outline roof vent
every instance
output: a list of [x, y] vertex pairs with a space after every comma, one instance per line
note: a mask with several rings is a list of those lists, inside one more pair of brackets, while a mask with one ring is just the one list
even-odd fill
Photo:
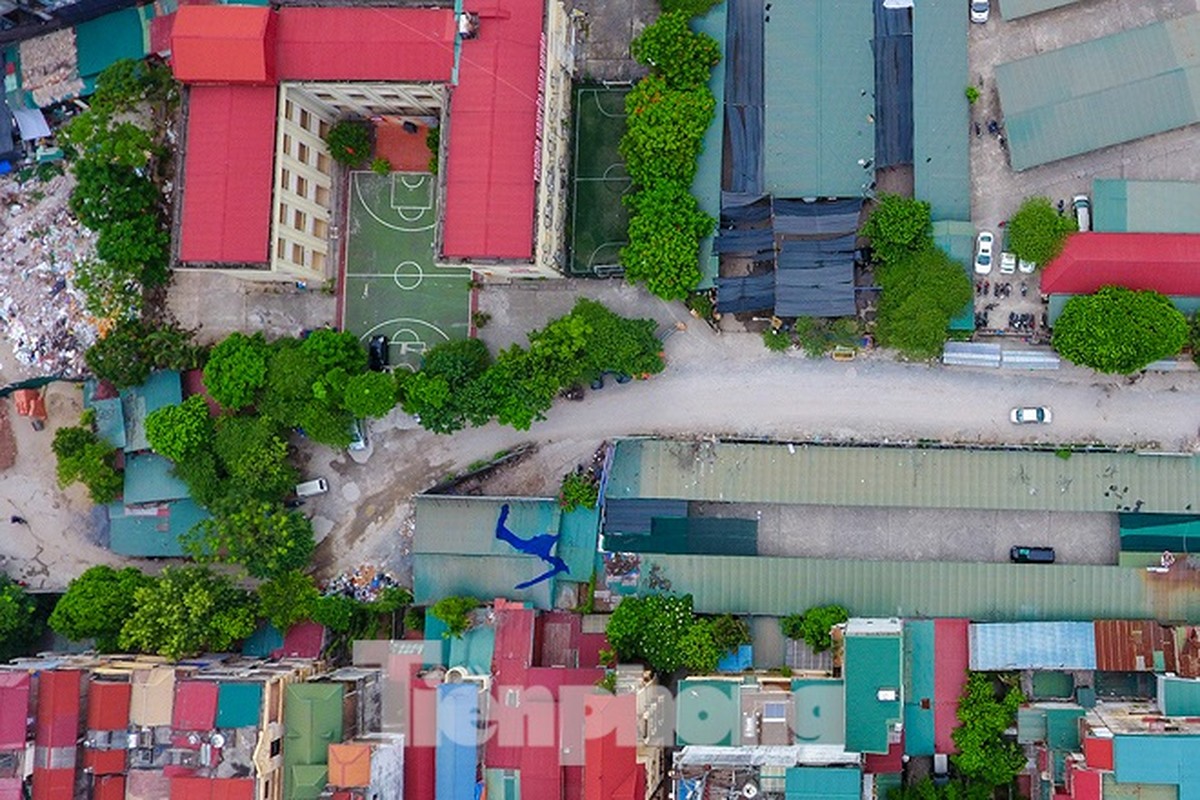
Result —
[[892, 702], [898, 700], [898, 693], [896, 689], [890, 688], [885, 688], [877, 690], [877, 700], [881, 702]]

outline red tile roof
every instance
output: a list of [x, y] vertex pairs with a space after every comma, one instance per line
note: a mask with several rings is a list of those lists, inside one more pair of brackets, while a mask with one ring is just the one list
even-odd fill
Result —
[[206, 731], [214, 728], [218, 699], [219, 684], [215, 681], [190, 680], [179, 682], [176, 687], [175, 701], [173, 708], [173, 727], [178, 730], [195, 731]]
[[125, 777], [121, 775], [101, 775], [95, 781], [91, 800], [125, 800]]
[[114, 775], [123, 773], [127, 771], [126, 756], [126, 750], [122, 749], [100, 750], [87, 747], [84, 751], [83, 765], [98, 775]]
[[1153, 290], [1169, 296], [1200, 296], [1200, 234], [1102, 233], [1079, 233], [1069, 237], [1061, 254], [1043, 269], [1040, 286], [1043, 294], [1089, 294], [1106, 285], [1115, 285], [1138, 290]]
[[47, 768], [35, 767], [33, 771], [32, 794], [32, 800], [74, 800], [75, 768]]
[[0, 749], [11, 749], [24, 748], [26, 741], [27, 721], [29, 713], [30, 679], [28, 673], [4, 672], [0, 674]]
[[951, 737], [953, 730], [958, 726], [957, 703], [965, 685], [969, 661], [968, 644], [969, 621], [964, 619], [938, 619], [934, 622], [936, 658], [934, 672], [935, 691], [934, 728], [935, 752], [954, 753], [958, 751]]
[[37, 717], [35, 742], [38, 747], [72, 747], [76, 744], [79, 732], [81, 672], [76, 670], [53, 670], [41, 672], [38, 678]]
[[277, 89], [270, 87], [196, 86], [190, 90], [188, 128], [184, 165], [183, 207], [179, 258], [185, 262], [259, 263], [268, 261], [270, 233]]
[[444, 255], [454, 258], [491, 258], [525, 260], [532, 259], [538, 130], [543, 0], [502, 0], [493, 4], [500, 9], [495, 17], [482, 18], [477, 38], [463, 42], [458, 84], [451, 94], [445, 198]]
[[280, 80], [367, 81], [417, 81], [448, 82], [453, 67], [455, 27], [453, 10], [448, 9], [350, 8], [308, 8], [290, 7], [279, 10], [277, 69]]
[[92, 677], [89, 684], [87, 716], [87, 730], [112, 731], [125, 730], [129, 724], [129, 718], [131, 687], [130, 683], [98, 680]]
[[250, 778], [228, 778], [172, 777], [170, 781], [170, 800], [255, 800], [255, 780]]
[[177, 80], [187, 83], [235, 83], [268, 84], [274, 82], [274, 58], [275, 50], [273, 38], [275, 16], [267, 7], [245, 6], [190, 6], [182, 6], [176, 13], [171, 37], [172, 69]]

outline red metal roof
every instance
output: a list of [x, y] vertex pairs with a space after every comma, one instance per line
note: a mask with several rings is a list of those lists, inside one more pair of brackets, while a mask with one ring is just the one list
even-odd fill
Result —
[[965, 684], [969, 661], [968, 642], [969, 621], [964, 619], [938, 619], [934, 621], [936, 661], [934, 671], [935, 693], [934, 702], [935, 752], [954, 753], [958, 750], [950, 736], [958, 725], [957, 704]]
[[318, 658], [323, 648], [325, 636], [325, 628], [319, 623], [308, 621], [293, 625], [286, 633], [282, 648], [272, 655], [278, 656], [309, 658]]
[[451, 9], [350, 8], [289, 8], [280, 9], [277, 37], [277, 73], [280, 80], [368, 81], [374, 80], [446, 82], [450, 80], [454, 59], [454, 15]]
[[123, 773], [127, 771], [126, 758], [126, 750], [122, 749], [101, 750], [90, 748], [84, 750], [83, 766], [88, 768], [98, 775], [114, 775]]
[[255, 800], [255, 781], [250, 778], [228, 778], [224, 779], [192, 777], [172, 777], [171, 781], [170, 800]]
[[30, 679], [28, 673], [4, 672], [0, 674], [0, 750], [23, 748], [26, 742], [27, 724], [29, 713]]
[[1069, 237], [1061, 254], [1044, 268], [1040, 285], [1042, 294], [1089, 294], [1106, 285], [1115, 285], [1138, 290], [1153, 290], [1169, 296], [1200, 296], [1200, 234], [1102, 233], [1079, 233]]
[[636, 699], [635, 695], [607, 696], [600, 695], [590, 699], [592, 711], [585, 720], [587, 734], [584, 779], [585, 800], [636, 800], [644, 796], [645, 769], [637, 764], [637, 718]]
[[35, 767], [33, 771], [32, 792], [32, 800], [73, 800], [74, 795], [75, 773], [74, 768], [45, 768]]
[[1178, 672], [1175, 641], [1172, 629], [1151, 620], [1096, 620], [1094, 626], [1096, 657], [1096, 668], [1105, 671], [1155, 671], [1155, 653], [1160, 654], [1165, 672]]
[[128, 728], [131, 692], [130, 683], [98, 680], [94, 678], [89, 683], [87, 718], [87, 730], [111, 731], [124, 730]]
[[79, 732], [81, 672], [76, 670], [53, 670], [40, 672], [38, 678], [37, 713], [35, 744], [39, 747], [72, 747], [76, 744]]
[[429, 746], [406, 746], [404, 753], [404, 787], [406, 800], [435, 800], [436, 792], [436, 748]]
[[277, 89], [270, 87], [196, 86], [190, 90], [188, 128], [184, 166], [183, 207], [179, 257], [184, 262], [259, 263], [268, 261], [270, 232]]
[[1110, 737], [1087, 736], [1082, 743], [1087, 765], [1092, 768], [1110, 770], [1114, 769], [1114, 739]]
[[458, 84], [451, 94], [445, 196], [444, 255], [454, 258], [487, 258], [528, 260], [532, 258], [535, 196], [543, 0], [496, 0], [497, 16], [482, 18], [477, 38], [463, 42]]
[[125, 777], [121, 775], [101, 775], [95, 781], [91, 800], [125, 800]]
[[23, 788], [23, 782], [21, 778], [0, 778], [0, 800], [24, 800]]
[[[535, 613], [532, 609], [507, 607], [495, 610], [495, 645], [493, 657], [493, 681], [498, 702], [492, 706], [492, 717], [495, 722], [496, 734], [489, 739], [486, 746], [485, 762], [489, 768], [521, 769], [524, 753], [527, 707], [525, 689], [532, 660]], [[510, 688], [521, 692], [521, 707], [512, 708], [504, 698]]]
[[1072, 764], [1069, 770], [1069, 776], [1071, 791], [1070, 797], [1076, 800], [1102, 800], [1102, 791], [1101, 787], [1102, 781], [1100, 773], [1086, 768], [1080, 768]]
[[186, 83], [273, 83], [275, 50], [273, 35], [275, 15], [266, 7], [228, 5], [213, 6], [182, 6], [176, 13], [171, 36], [172, 67], [176, 79]]
[[217, 707], [219, 684], [214, 681], [188, 680], [177, 683], [173, 713], [173, 727], [178, 730], [199, 731], [207, 731], [214, 727]]

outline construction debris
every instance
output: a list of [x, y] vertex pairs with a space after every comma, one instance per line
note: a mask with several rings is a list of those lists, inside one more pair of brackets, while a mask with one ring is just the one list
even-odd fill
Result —
[[327, 596], [342, 595], [358, 601], [367, 603], [376, 601], [385, 590], [392, 588], [400, 588], [401, 584], [395, 576], [388, 572], [371, 565], [364, 565], [336, 576], [325, 584], [323, 594]]

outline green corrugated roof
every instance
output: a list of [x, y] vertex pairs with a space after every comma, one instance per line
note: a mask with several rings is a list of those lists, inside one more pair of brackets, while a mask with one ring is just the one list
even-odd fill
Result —
[[969, 82], [967, 51], [968, 14], [964, 13], [961, 0], [922, 0], [913, 10], [913, 152], [915, 197], [931, 203], [933, 220], [961, 220], [970, 218], [969, 106], [963, 90]]
[[1006, 20], [1011, 20], [1058, 8], [1078, 2], [1078, 0], [999, 0], [999, 9], [1002, 17]]
[[258, 682], [229, 682], [223, 681], [219, 684], [216, 724], [217, 728], [237, 728], [259, 724], [263, 690], [263, 684]]
[[[705, 134], [691, 191], [698, 201], [700, 208], [715, 219], [719, 219], [721, 192], [724, 117], [724, 93], [726, 69], [727, 19], [726, 3], [721, 0], [706, 15], [692, 19], [692, 28], [697, 32], [707, 34], [717, 41], [721, 48], [722, 59], [712, 71], [708, 85], [716, 100], [714, 119]], [[713, 236], [709, 235], [700, 242], [699, 262], [702, 278], [698, 288], [709, 288], [713, 286], [719, 267], [719, 260], [712, 251]]]
[[486, 555], [482, 557], [461, 555], [417, 554], [413, 557], [414, 603], [428, 605], [451, 595], [466, 595], [488, 600], [498, 597], [527, 602], [540, 609], [551, 609], [554, 580], [543, 581], [525, 589], [515, 589], [518, 584], [534, 578], [546, 570], [544, 563], [530, 556], [504, 556]]
[[[845, 689], [846, 726], [845, 745], [848, 751], [867, 753], [887, 753], [889, 745], [889, 729], [903, 718], [900, 695], [902, 688], [902, 639], [900, 635], [847, 635], [845, 639], [843, 673]], [[896, 700], [880, 700], [877, 693], [882, 690], [893, 690], [896, 694]]]
[[1093, 181], [1092, 198], [1092, 230], [1099, 232], [1200, 233], [1200, 182], [1162, 181], [1134, 181], [1098, 178]]
[[905, 620], [904, 625], [904, 747], [906, 755], [931, 756], [935, 753], [934, 707], [935, 693], [935, 626], [933, 620]]
[[774, 3], [765, 27], [764, 56], [765, 88], [764, 174], [766, 191], [780, 197], [860, 197], [875, 173], [857, 162], [874, 159], [874, 59], [871, 43], [874, 33], [873, 4], [864, 2], [847, 3], [842, 0], [790, 0]]
[[93, 77], [118, 60], [126, 58], [140, 60], [149, 53], [149, 20], [154, 14], [153, 5], [143, 8], [127, 8], [78, 24], [75, 28], [75, 36], [78, 55], [78, 71], [81, 76]]
[[182, 389], [180, 373], [175, 371], [158, 371], [151, 374], [149, 378], [140, 386], [124, 390], [120, 392], [125, 424], [125, 452], [135, 452], [149, 449], [149, 444], [145, 436], [144, 423], [145, 417], [157, 409], [182, 402]]
[[568, 575], [571, 580], [584, 582], [589, 579], [594, 569], [599, 531], [600, 510], [598, 505], [594, 509], [579, 508], [562, 514], [560, 525], [560, 541], [555, 553], [567, 563], [569, 569]]
[[786, 800], [856, 800], [862, 796], [862, 782], [861, 767], [792, 767], [787, 769], [785, 780]]
[[151, 514], [129, 514], [122, 502], [109, 504], [109, 549], [118, 554], [133, 557], [181, 557], [185, 555], [181, 539], [195, 524], [210, 517], [209, 513], [189, 498], [165, 503], [162, 511]]
[[[1190, 297], [1171, 296], [1167, 297], [1175, 307], [1186, 316], [1191, 317], [1200, 312], [1200, 296]], [[1051, 328], [1060, 315], [1066, 303], [1076, 295], [1068, 294], [1051, 294], [1049, 302], [1049, 321]]]
[[126, 443], [125, 424], [121, 401], [119, 397], [105, 399], [85, 401], [85, 406], [95, 411], [95, 425], [99, 438], [116, 448], [124, 450]]
[[[973, 265], [976, 230], [974, 224], [968, 221], [945, 220], [932, 223], [934, 243], [962, 267], [970, 281], [974, 283]], [[950, 320], [950, 330], [974, 330], [974, 299], [967, 302], [959, 313]]]
[[127, 455], [125, 459], [123, 499], [127, 505], [153, 503], [188, 498], [190, 493], [186, 484], [173, 474], [173, 463], [164, 457], [148, 452]]
[[678, 746], [694, 745], [739, 746], [741, 732], [740, 679], [688, 679], [680, 681], [676, 701], [676, 737]]
[[845, 690], [841, 678], [798, 678], [792, 680], [791, 686], [795, 716], [794, 729], [796, 738], [807, 744], [824, 744], [845, 745]]
[[1142, 512], [1186, 513], [1189, 507], [1200, 508], [1200, 457], [1168, 457], [1127, 453], [1079, 452], [1064, 460], [1046, 451], [856, 447], [634, 439], [618, 441], [606, 488], [607, 498], [663, 498], [731, 502], [763, 502], [852, 506], [1115, 512], [1140, 503]]
[[783, 616], [811, 606], [836, 603], [864, 616], [961, 617], [982, 621], [1036, 620], [1152, 619], [1163, 621], [1200, 621], [1200, 584], [1137, 570], [1110, 566], [1060, 565], [1045, 567], [1003, 563], [892, 562], [722, 556], [658, 555], [643, 558], [642, 579], [655, 564], [676, 593], [692, 593], [697, 613], [745, 613]]
[[995, 72], [1009, 145], [1011, 166], [1016, 171], [1184, 126], [1200, 121], [1200, 14], [1192, 15], [1132, 29], [998, 65]]
[[284, 799], [309, 798], [306, 787], [311, 784], [308, 779], [316, 775], [316, 771], [297, 769], [306, 765], [316, 765], [324, 769], [328, 757], [327, 744], [341, 742], [343, 735], [343, 686], [339, 683], [298, 683], [288, 685], [285, 690], [284, 711], [285, 739], [283, 745], [285, 778]]

